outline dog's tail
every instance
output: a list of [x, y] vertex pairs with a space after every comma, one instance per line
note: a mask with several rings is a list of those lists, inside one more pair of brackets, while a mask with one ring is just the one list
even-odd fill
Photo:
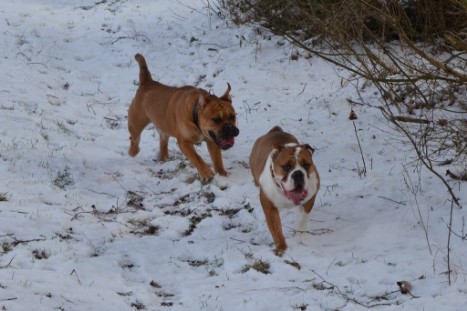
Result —
[[152, 81], [152, 77], [145, 60], [145, 58], [139, 53], [135, 55], [135, 58], [139, 65], [140, 70], [139, 77], [140, 82], [139, 80], [140, 85], [141, 85], [149, 81]]

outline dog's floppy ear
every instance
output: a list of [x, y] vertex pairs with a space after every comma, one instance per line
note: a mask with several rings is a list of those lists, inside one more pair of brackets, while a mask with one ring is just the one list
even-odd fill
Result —
[[274, 147], [270, 154], [271, 158], [274, 160], [277, 155], [279, 154], [279, 150], [275, 147]]
[[301, 146], [305, 147], [305, 149], [309, 150], [312, 155], [314, 154], [315, 150], [315, 149], [308, 144], [304, 144]]
[[202, 95], [204, 94], [200, 94], [198, 98], [197, 105], [198, 108], [202, 108], [206, 103], [206, 100], [204, 96]]
[[284, 146], [278, 145], [273, 145], [273, 149], [271, 153], [272, 160], [273, 159], [279, 155], [280, 151], [282, 151], [283, 147]]
[[229, 94], [231, 90], [231, 87], [229, 83], [227, 83], [227, 89], [220, 99], [225, 100], [231, 102], [232, 102], [232, 99], [230, 95]]

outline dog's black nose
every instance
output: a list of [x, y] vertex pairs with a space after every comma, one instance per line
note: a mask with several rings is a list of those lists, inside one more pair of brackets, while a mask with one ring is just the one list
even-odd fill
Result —
[[222, 131], [223, 137], [235, 137], [239, 135], [239, 131], [237, 127], [231, 124], [225, 124], [223, 127]]
[[291, 176], [295, 184], [295, 186], [303, 186], [304, 184], [304, 175], [302, 171], [298, 170], [297, 170], [293, 172]]

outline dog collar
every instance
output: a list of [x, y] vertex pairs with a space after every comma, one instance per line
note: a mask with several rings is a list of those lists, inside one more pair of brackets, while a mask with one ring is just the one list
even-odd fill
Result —
[[198, 114], [199, 110], [199, 101], [197, 101], [194, 106], [193, 109], [192, 114], [192, 118], [194, 123], [198, 128], [199, 130], [199, 118]]
[[273, 179], [275, 183], [278, 188], [283, 189], [281, 185], [276, 181], [275, 176], [275, 175], [272, 164], [270, 166], [270, 170], [272, 178]]

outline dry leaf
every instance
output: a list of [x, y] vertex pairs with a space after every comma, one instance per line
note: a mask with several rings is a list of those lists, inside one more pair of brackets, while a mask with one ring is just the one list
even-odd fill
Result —
[[407, 281], [401, 281], [397, 282], [397, 284], [399, 287], [400, 291], [402, 294], [406, 294], [410, 293], [411, 289], [412, 289], [412, 285]]

